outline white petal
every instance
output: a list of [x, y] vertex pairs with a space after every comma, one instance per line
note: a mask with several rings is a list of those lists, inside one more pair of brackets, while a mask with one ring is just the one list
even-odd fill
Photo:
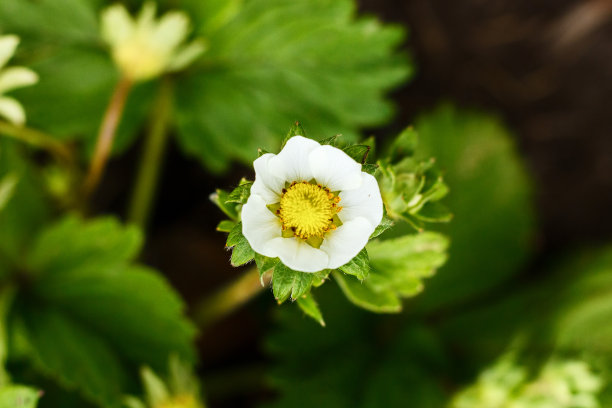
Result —
[[361, 165], [341, 150], [332, 146], [324, 145], [312, 151], [309, 156], [309, 161], [313, 175], [317, 182], [329, 188], [333, 191], [340, 191], [358, 188], [361, 183]]
[[0, 97], [0, 116], [3, 116], [11, 122], [18, 125], [25, 123], [25, 112], [22, 105], [16, 100], [12, 98], [6, 97]]
[[273, 174], [269, 169], [269, 161], [276, 156], [272, 153], [268, 153], [263, 155], [254, 161], [255, 177], [255, 181], [251, 188], [251, 194], [257, 194], [261, 196], [267, 204], [272, 204], [280, 202], [280, 195], [281, 191], [284, 187], [284, 180]]
[[0, 36], [0, 68], [2, 68], [6, 63], [13, 55], [19, 43], [19, 37], [15, 35], [6, 35], [4, 36]]
[[366, 218], [358, 217], [345, 223], [334, 231], [328, 232], [320, 248], [329, 255], [329, 269], [335, 269], [347, 263], [359, 253], [365, 246], [375, 228]]
[[174, 50], [179, 44], [185, 40], [190, 29], [188, 16], [181, 12], [170, 12], [163, 15], [159, 21], [152, 35], [152, 40], [157, 47], [159, 47], [167, 52]]
[[317, 272], [322, 270], [328, 268], [329, 258], [327, 254], [320, 249], [314, 248], [298, 238], [280, 238], [276, 238], [268, 242], [266, 246], [269, 253], [274, 253], [274, 257], [279, 257], [282, 263], [294, 270], [302, 272]]
[[34, 84], [38, 81], [38, 75], [33, 71], [24, 67], [10, 67], [0, 71], [0, 94], [18, 88]]
[[251, 193], [247, 202], [242, 208], [241, 214], [242, 226], [242, 232], [254, 251], [265, 256], [273, 257], [277, 256], [275, 252], [267, 250], [269, 241], [281, 236], [281, 226], [280, 219], [273, 214], [266, 206], [265, 202], [259, 195]]
[[309, 162], [309, 155], [316, 149], [321, 147], [319, 143], [301, 136], [294, 136], [288, 140], [281, 152], [269, 161], [269, 170], [276, 176], [287, 182], [300, 181], [308, 181], [314, 177]]
[[139, 30], [142, 32], [148, 31], [153, 29], [154, 25], [157, 8], [156, 3], [152, 1], [147, 1], [143, 6], [139, 14], [136, 23], [138, 31]]
[[338, 215], [342, 222], [346, 222], [357, 217], [365, 217], [373, 226], [378, 226], [382, 220], [383, 214], [383, 204], [377, 180], [370, 174], [363, 172], [361, 174], [362, 181], [361, 186], [356, 189], [342, 191], [339, 195], [341, 200], [339, 205], [343, 207]]
[[167, 68], [168, 71], [176, 71], [184, 69], [197, 59], [200, 55], [204, 53], [208, 48], [208, 44], [202, 39], [196, 39], [187, 45], [181, 48], [172, 58]]
[[112, 46], [115, 46], [128, 40], [134, 33], [135, 26], [134, 21], [124, 6], [120, 4], [116, 4], [107, 8], [102, 12], [101, 19], [101, 34], [103, 39]]

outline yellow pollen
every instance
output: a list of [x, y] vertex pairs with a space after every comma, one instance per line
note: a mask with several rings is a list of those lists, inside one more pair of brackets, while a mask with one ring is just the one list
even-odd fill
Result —
[[304, 181], [299, 183], [294, 182], [281, 194], [279, 214], [281, 221], [283, 230], [291, 229], [297, 236], [303, 239], [308, 239], [312, 237], [318, 237], [323, 238], [325, 232], [331, 229], [335, 229], [333, 223], [333, 217], [340, 210], [335, 206], [340, 199], [321, 186]]

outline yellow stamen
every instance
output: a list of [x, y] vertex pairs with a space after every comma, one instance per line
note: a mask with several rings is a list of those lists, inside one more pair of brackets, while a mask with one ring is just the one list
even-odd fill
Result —
[[281, 220], [283, 229], [291, 229], [297, 237], [307, 240], [313, 237], [323, 238], [326, 231], [330, 229], [334, 229], [333, 220], [335, 214], [339, 211], [336, 207], [336, 203], [340, 201], [340, 198], [330, 193], [329, 190], [319, 185], [304, 181], [299, 183], [293, 182], [285, 192], [281, 195], [279, 216]]

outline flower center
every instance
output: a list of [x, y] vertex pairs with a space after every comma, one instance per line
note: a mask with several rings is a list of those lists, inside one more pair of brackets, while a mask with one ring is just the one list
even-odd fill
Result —
[[287, 189], [283, 189], [280, 201], [280, 207], [277, 212], [281, 220], [283, 231], [290, 230], [298, 237], [307, 240], [315, 237], [322, 239], [325, 233], [331, 229], [336, 229], [336, 224], [334, 219], [342, 207], [336, 206], [341, 197], [334, 195], [330, 190], [319, 185], [304, 181], [302, 182], [293, 182]]

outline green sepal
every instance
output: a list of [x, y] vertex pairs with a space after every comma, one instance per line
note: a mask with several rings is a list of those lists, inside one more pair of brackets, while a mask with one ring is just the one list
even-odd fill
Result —
[[395, 294], [392, 290], [380, 291], [375, 291], [368, 285], [368, 281], [362, 282], [350, 275], [344, 275], [336, 271], [332, 273], [334, 278], [347, 298], [349, 300], [356, 305], [370, 311], [377, 313], [397, 313], [401, 311], [402, 307], [400, 299]]
[[389, 229], [394, 226], [395, 222], [387, 215], [386, 210], [384, 210], [384, 214], [382, 219], [380, 223], [376, 228], [370, 237], [370, 239], [376, 238]]
[[321, 140], [318, 142], [322, 145], [330, 145], [334, 147], [337, 147], [338, 145], [338, 139], [342, 136], [341, 134], [337, 134], [335, 135]]
[[370, 163], [366, 163], [362, 165], [362, 171], [367, 173], [374, 176], [380, 166], [377, 164]]
[[353, 259], [346, 264], [338, 268], [343, 273], [354, 276], [361, 281], [362, 281], [368, 277], [370, 272], [370, 266], [368, 254], [366, 248], [363, 248]]
[[227, 220], [223, 220], [217, 225], [216, 229], [217, 231], [229, 233], [235, 227], [237, 223], [235, 221]]
[[273, 278], [273, 293], [278, 303], [281, 304], [290, 297], [292, 300], [296, 300], [300, 297], [308, 293], [312, 285], [313, 279], [313, 274], [303, 272], [295, 271], [286, 266], [282, 262], [278, 262], [274, 269]]
[[325, 322], [319, 307], [312, 294], [313, 293], [309, 293], [297, 299], [297, 303], [299, 307], [305, 314], [313, 319], [322, 326], [325, 327]]
[[370, 146], [361, 144], [355, 144], [346, 147], [342, 150], [349, 156], [362, 165], [366, 163], [368, 155], [370, 151]]
[[42, 393], [35, 389], [27, 386], [19, 385], [11, 385], [0, 388], [0, 408], [35, 408]]
[[257, 152], [258, 156], [258, 158], [264, 155], [264, 154], [271, 153], [267, 150], [262, 148], [258, 148]]
[[279, 262], [279, 258], [272, 258], [256, 253], [255, 252], [254, 259], [259, 271], [260, 280], [263, 286], [264, 282], [263, 277], [265, 273], [273, 269]]
[[318, 287], [322, 285], [328, 278], [328, 277], [332, 270], [328, 269], [327, 269], [320, 271], [313, 274], [313, 279], [312, 286], [314, 287]]
[[239, 184], [239, 186], [234, 189], [227, 197], [225, 204], [231, 203], [246, 204], [247, 201], [250, 195], [250, 191], [253, 184], [253, 182], [246, 179], [242, 178]]
[[306, 132], [298, 121], [296, 121], [291, 127], [282, 142], [281, 149], [283, 148], [289, 139], [295, 136], [301, 136], [306, 137]]
[[229, 195], [227, 191], [221, 189], [217, 189], [216, 192], [210, 195], [210, 200], [226, 214], [231, 220], [235, 221], [239, 221], [238, 212], [236, 208], [236, 204], [232, 203], [228, 203]]
[[226, 248], [232, 248], [231, 262], [232, 266], [240, 266], [253, 260], [255, 253], [242, 232], [242, 224], [240, 221], [229, 233], [226, 243]]

